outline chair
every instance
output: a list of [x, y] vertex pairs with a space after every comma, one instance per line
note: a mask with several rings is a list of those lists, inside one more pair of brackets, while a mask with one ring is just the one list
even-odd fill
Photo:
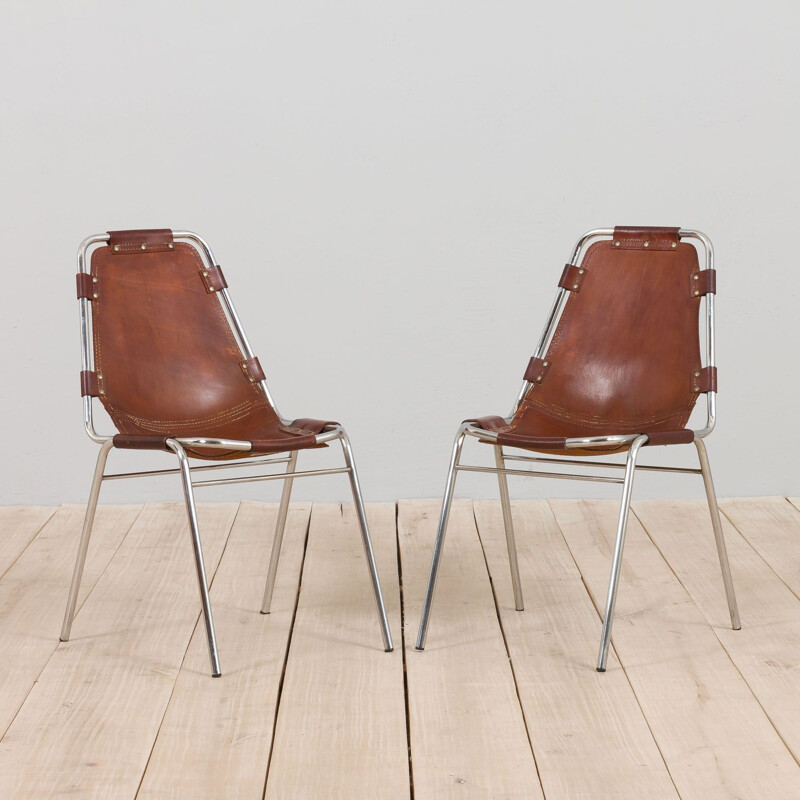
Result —
[[[336, 422], [308, 419], [287, 420], [278, 413], [261, 369], [236, 313], [222, 272], [205, 240], [192, 232], [164, 230], [119, 231], [89, 237], [79, 246], [77, 279], [82, 347], [81, 389], [86, 433], [100, 446], [60, 640], [68, 641], [101, 484], [104, 480], [170, 474], [181, 476], [190, 527], [213, 676], [221, 675], [194, 498], [195, 487], [275, 479], [284, 481], [261, 613], [269, 612], [293, 481], [301, 477], [342, 473], [348, 475], [359, 522], [386, 652], [393, 647], [352, 450], [344, 428]], [[169, 452], [177, 456], [179, 468], [105, 475], [106, 460], [112, 448]], [[298, 451], [327, 446], [336, 440], [342, 445], [345, 467], [296, 472]], [[287, 464], [283, 473], [195, 480], [195, 472]], [[93, 400], [97, 396], [119, 432], [112, 436], [97, 434], [93, 420]], [[220, 463], [190, 466], [190, 458]], [[91, 269], [86, 267], [91, 248]]]
[[[714, 310], [716, 279], [711, 241], [698, 231], [669, 228], [620, 227], [592, 230], [579, 239], [560, 279], [558, 294], [512, 410], [508, 417], [493, 416], [467, 420], [459, 427], [453, 448], [416, 647], [424, 648], [457, 472], [485, 472], [497, 474], [516, 610], [524, 609], [506, 476], [525, 475], [618, 483], [623, 487], [597, 666], [597, 671], [605, 672], [635, 469], [702, 474], [733, 628], [741, 626], [704, 439], [713, 431], [716, 417], [717, 370], [715, 365]], [[691, 444], [697, 447], [700, 469], [636, 465], [642, 446]], [[495, 467], [461, 465], [461, 453], [467, 435], [494, 447]], [[552, 464], [573, 467], [592, 466], [624, 470], [623, 478], [552, 471]], [[700, 393], [707, 397], [707, 419], [703, 429], [685, 427]], [[570, 458], [627, 452], [625, 464]], [[505, 454], [504, 446], [542, 453], [547, 457]], [[697, 248], [686, 240], [695, 240], [704, 251], [706, 268], [699, 269]], [[508, 462], [533, 463], [537, 471], [509, 468]], [[699, 322], [705, 326], [705, 360], [701, 359]]]

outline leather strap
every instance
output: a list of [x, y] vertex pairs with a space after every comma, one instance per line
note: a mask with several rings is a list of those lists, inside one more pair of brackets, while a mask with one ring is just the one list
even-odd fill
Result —
[[706, 393], [710, 391], [717, 392], [717, 367], [705, 367], [700, 370], [695, 372], [693, 378], [693, 391], [697, 392]]
[[621, 249], [631, 249], [666, 250], [677, 249], [679, 241], [678, 233], [681, 228], [675, 227], [648, 227], [616, 226], [614, 230], [612, 246]]
[[240, 363], [240, 366], [245, 376], [250, 383], [257, 383], [262, 381], [266, 378], [257, 356]]
[[281, 430], [293, 433], [310, 434], [316, 435], [320, 433], [327, 427], [331, 425], [337, 425], [338, 423], [331, 421], [319, 420], [311, 418], [300, 418], [295, 420], [288, 426], [280, 426]]
[[578, 293], [579, 292], [587, 272], [585, 268], [567, 264], [564, 269], [558, 286], [572, 292]]
[[682, 430], [652, 432], [648, 433], [648, 440], [644, 446], [651, 446], [675, 444], [686, 444], [694, 442], [694, 431], [687, 429], [680, 429]]
[[170, 251], [174, 249], [173, 234], [170, 229], [142, 229], [143, 230], [108, 231], [110, 238], [108, 243], [112, 253], [120, 255], [133, 253]]
[[151, 450], [169, 450], [166, 444], [167, 437], [161, 436], [136, 435], [122, 434], [116, 434], [113, 438], [113, 443], [114, 447], [124, 449]]
[[97, 377], [97, 373], [93, 371], [82, 371], [80, 374], [81, 396], [99, 397], [99, 390]]
[[524, 380], [537, 384], [541, 383], [544, 379], [550, 367], [550, 361], [532, 357], [524, 374]]
[[509, 432], [502, 432], [498, 434], [497, 440], [497, 444], [515, 447], [549, 450], [563, 450], [566, 446], [566, 437], [556, 437], [534, 436]]
[[97, 278], [90, 274], [81, 272], [76, 274], [77, 295], [78, 299], [84, 298], [90, 300], [94, 300], [98, 299], [97, 284]]
[[706, 269], [692, 273], [690, 283], [690, 295], [696, 297], [704, 296], [710, 293], [716, 294], [716, 269]]
[[198, 271], [203, 282], [207, 293], [214, 293], [228, 287], [222, 271], [220, 265], [217, 265]]
[[315, 446], [315, 437], [312, 433], [289, 438], [285, 438], [264, 440], [253, 440], [251, 443], [251, 453], [260, 453], [283, 452], [311, 447]]
[[510, 426], [505, 419], [499, 416], [487, 416], [468, 420], [465, 421], [488, 431], [497, 433], [510, 431]]

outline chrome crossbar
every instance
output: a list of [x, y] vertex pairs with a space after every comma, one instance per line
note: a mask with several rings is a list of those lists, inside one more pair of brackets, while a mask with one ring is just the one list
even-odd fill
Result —
[[[239, 461], [232, 463], [228, 463], [205, 466], [195, 466], [190, 468], [190, 472], [209, 471], [224, 469], [229, 469], [242, 468], [259, 465], [271, 464], [288, 463], [290, 459], [286, 457], [275, 459], [264, 459], [250, 460], [245, 462]], [[104, 480], [108, 480], [126, 478], [180, 474], [181, 469], [165, 469], [163, 470], [156, 470], [125, 473], [115, 473], [102, 476]]]
[[624, 482], [622, 478], [611, 478], [603, 476], [598, 476], [578, 474], [524, 470], [503, 469], [495, 468], [458, 465], [455, 467], [456, 471], [461, 471], [511, 475], [557, 478], [571, 480], [578, 480], [620, 484]]
[[193, 487], [213, 486], [230, 484], [254, 482], [266, 480], [284, 480], [288, 478], [292, 479], [301, 477], [348, 473], [350, 472], [350, 468], [334, 468], [288, 473], [284, 473], [273, 475], [265, 475], [236, 478], [228, 478], [215, 480], [197, 481], [192, 483]]
[[[571, 459], [542, 458], [523, 456], [505, 455], [504, 453], [503, 458], [505, 461], [512, 460], [516, 461], [533, 462], [553, 464], [561, 464], [573, 466], [584, 466], [619, 469], [624, 470], [627, 465], [620, 463], [616, 463]], [[636, 470], [676, 473], [701, 474], [701, 470], [692, 468], [669, 467], [650, 465], [636, 465]]]

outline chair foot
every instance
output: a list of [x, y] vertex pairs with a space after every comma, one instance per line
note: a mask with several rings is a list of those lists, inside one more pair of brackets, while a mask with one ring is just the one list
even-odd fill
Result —
[[363, 500], [352, 451], [350, 443], [343, 429], [340, 439], [346, 464], [348, 468], [352, 494], [359, 522], [365, 554], [374, 594], [379, 619], [379, 623], [385, 651], [392, 652], [394, 648], [376, 563]]
[[[500, 498], [509, 559], [509, 563], [516, 611], [524, 611], [524, 602], [519, 571], [518, 561], [508, 487], [507, 477], [503, 472], [498, 472], [498, 478]], [[505, 464], [501, 445], [494, 445], [496, 467], [500, 470], [505, 469]]]
[[[285, 478], [279, 508], [273, 543], [261, 610], [261, 614], [269, 614], [271, 603], [285, 528], [293, 482], [293, 478]], [[290, 453], [289, 462], [286, 470], [287, 474], [295, 472], [298, 455], [298, 450]]]
[[221, 673], [218, 651], [212, 615], [208, 586], [203, 557], [190, 471], [188, 459], [182, 445], [173, 439], [167, 439], [166, 444], [178, 457], [194, 553], [197, 576], [208, 643], [212, 677], [219, 677]]
[[432, 604], [450, 511], [452, 503], [456, 478], [457, 474], [456, 469], [458, 465], [465, 438], [465, 428], [463, 424], [459, 429], [454, 443], [436, 538], [420, 623], [415, 649], [420, 651], [424, 650], [430, 618]]
[[694, 439], [697, 450], [715, 539], [731, 622], [732, 630], [741, 630], [741, 625], [736, 597], [718, 505], [705, 444], [702, 439]]
[[108, 440], [101, 447], [97, 460], [91, 488], [86, 510], [82, 533], [72, 579], [60, 637], [61, 642], [69, 641], [76, 606], [97, 505], [108, 455], [113, 445], [113, 440]]
[[612, 627], [628, 518], [631, 498], [636, 459], [641, 446], [647, 442], [648, 437], [644, 435], [634, 440], [629, 450], [626, 463], [622, 495], [614, 550], [599, 652], [596, 670], [600, 672], [605, 672]]

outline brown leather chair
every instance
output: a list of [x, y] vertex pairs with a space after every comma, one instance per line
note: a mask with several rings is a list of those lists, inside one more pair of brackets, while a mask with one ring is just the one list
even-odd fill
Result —
[[[160, 474], [181, 474], [191, 532], [213, 675], [221, 675], [193, 495], [194, 487], [258, 480], [283, 479], [284, 483], [261, 613], [269, 611], [293, 480], [298, 477], [343, 473], [349, 477], [378, 610], [384, 648], [391, 652], [392, 642], [351, 446], [343, 427], [336, 422], [310, 419], [287, 420], [278, 413], [266, 383], [264, 373], [250, 346], [230, 298], [225, 278], [207, 243], [193, 232], [164, 230], [120, 231], [89, 237], [79, 246], [77, 288], [80, 305], [82, 346], [81, 388], [86, 432], [100, 447], [60, 640], [68, 640], [100, 488], [104, 479]], [[105, 464], [111, 448], [162, 451], [178, 456], [179, 469], [105, 475]], [[298, 451], [325, 446], [335, 440], [342, 445], [345, 467], [296, 472]], [[210, 471], [246, 466], [268, 466], [287, 464], [285, 473], [198, 481], [192, 475], [198, 470]], [[93, 399], [98, 397], [119, 432], [112, 436], [97, 434], [93, 420]], [[221, 463], [191, 467], [189, 458]], [[91, 249], [91, 268], [86, 266]]]
[[[638, 467], [647, 470], [702, 474], [734, 630], [741, 628], [715, 493], [704, 441], [715, 425], [717, 378], [714, 344], [714, 299], [716, 287], [712, 245], [708, 237], [697, 231], [669, 228], [620, 227], [590, 231], [579, 240], [559, 282], [559, 291], [540, 341], [524, 375], [522, 387], [509, 417], [490, 416], [465, 421], [459, 428], [454, 445], [416, 647], [423, 650], [457, 472], [462, 471], [497, 473], [517, 611], [524, 610], [507, 484], [507, 474], [612, 482], [622, 484], [623, 489], [597, 669], [605, 671], [634, 473], [640, 447], [695, 443], [701, 468]], [[496, 467], [466, 466], [459, 463], [466, 435], [493, 446]], [[545, 471], [553, 465], [615, 467], [624, 471], [624, 478]], [[694, 429], [686, 427], [700, 393], [708, 398], [705, 427]], [[627, 452], [625, 465], [570, 458]], [[504, 446], [542, 453], [547, 457], [504, 453]], [[507, 468], [508, 461], [536, 464], [537, 471]], [[701, 358], [699, 325], [705, 319], [705, 360]], [[699, 268], [697, 248], [686, 240], [694, 240], [704, 252], [705, 268]]]

